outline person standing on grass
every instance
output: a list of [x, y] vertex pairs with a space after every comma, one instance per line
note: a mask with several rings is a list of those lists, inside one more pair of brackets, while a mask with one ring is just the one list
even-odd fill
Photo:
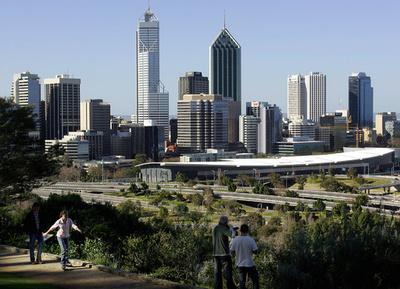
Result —
[[[42, 232], [45, 226], [44, 222], [44, 218], [42, 214], [39, 210], [40, 206], [38, 202], [33, 202], [32, 209], [27, 215], [24, 222], [24, 226], [29, 235], [29, 240], [30, 258], [31, 264], [38, 264], [36, 263], [42, 264], [43, 262], [41, 258], [41, 255], [43, 251], [44, 245], [44, 241]], [[35, 243], [37, 239], [38, 244], [38, 248], [36, 262], [35, 259]]]
[[70, 227], [71, 227], [81, 233], [82, 232], [73, 222], [68, 216], [68, 211], [64, 210], [60, 213], [60, 218], [54, 224], [43, 236], [46, 237], [48, 233], [58, 228], [57, 235], [57, 239], [59, 243], [61, 250], [61, 268], [65, 271], [67, 266], [72, 268], [72, 264], [68, 261], [69, 239], [69, 231]]
[[228, 216], [221, 216], [218, 225], [214, 228], [212, 233], [213, 249], [213, 253], [215, 261], [214, 274], [214, 289], [222, 289], [222, 270], [224, 270], [226, 276], [227, 284], [227, 288], [230, 289], [236, 288], [233, 282], [232, 269], [232, 261], [229, 250], [229, 237], [234, 238], [236, 234], [233, 228], [228, 225]]
[[237, 268], [238, 277], [240, 286], [239, 289], [246, 289], [246, 278], [248, 274], [252, 280], [254, 289], [259, 289], [259, 278], [257, 270], [254, 262], [252, 258], [252, 254], [258, 254], [258, 249], [255, 242], [252, 238], [248, 236], [249, 228], [247, 224], [242, 224], [240, 228], [240, 236], [236, 237], [232, 242], [230, 250], [231, 254], [236, 257], [235, 264]]

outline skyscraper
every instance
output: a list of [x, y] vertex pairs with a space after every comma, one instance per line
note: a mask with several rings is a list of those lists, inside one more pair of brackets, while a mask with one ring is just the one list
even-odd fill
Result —
[[168, 139], [169, 111], [169, 94], [160, 80], [159, 45], [159, 20], [149, 7], [139, 20], [138, 24], [138, 28], [136, 32], [136, 69], [137, 83], [136, 116], [133, 120], [135, 123], [142, 124], [147, 120], [153, 121], [155, 125], [164, 127], [165, 138]]
[[229, 130], [228, 140], [231, 144], [239, 141], [239, 117], [241, 113], [241, 47], [226, 28], [224, 22], [224, 26], [216, 38], [209, 47], [209, 52], [210, 88], [210, 94], [219, 94], [231, 102], [229, 105], [229, 109], [228, 132]]
[[310, 74], [305, 76], [305, 83], [307, 99], [306, 101], [307, 105], [307, 119], [310, 119], [318, 123], [321, 116], [326, 114], [326, 76], [319, 72], [310, 72]]
[[373, 129], [373, 89], [371, 86], [371, 81], [370, 77], [363, 72], [352, 73], [352, 74], [349, 78], [349, 113], [352, 119], [351, 127], [352, 126], [358, 125], [359, 128], [367, 127]]
[[185, 76], [186, 77], [180, 77], [179, 82], [179, 100], [182, 100], [184, 94], [202, 94], [200, 93], [208, 94], [209, 92], [209, 84], [208, 77], [204, 77], [201, 72], [187, 72]]
[[71, 131], [71, 132], [79, 130], [80, 126], [80, 88], [81, 80], [79, 79], [69, 78], [69, 75], [59, 74], [53, 79], [44, 79], [45, 91], [46, 113], [46, 139], [50, 140], [57, 139], [61, 139]]
[[[260, 122], [258, 126], [258, 153], [265, 154], [273, 153], [272, 152], [273, 143], [277, 142], [281, 140], [281, 136], [282, 116], [281, 111], [279, 107], [275, 105], [271, 105], [266, 102], [258, 102], [259, 108], [259, 114]], [[254, 101], [251, 105], [255, 105]]]
[[187, 152], [204, 152], [207, 148], [221, 149], [226, 148], [228, 144], [228, 132], [226, 129], [228, 122], [229, 109], [228, 105], [229, 101], [224, 99], [221, 95], [213, 95], [197, 94], [195, 95], [184, 95], [182, 100], [178, 100], [178, 146], [180, 151]]
[[306, 90], [304, 78], [302, 75], [298, 74], [296, 75], [289, 75], [287, 79], [287, 105], [288, 111], [287, 116], [289, 119], [293, 119], [301, 117], [306, 118], [307, 116], [307, 105]]
[[222, 96], [234, 101], [241, 101], [241, 47], [237, 41], [233, 37], [224, 25], [217, 37], [210, 46], [209, 51], [210, 87], [210, 94], [221, 94]]
[[105, 102], [101, 99], [89, 99], [85, 102], [81, 102], [80, 107], [80, 130], [87, 130], [99, 131], [103, 132], [103, 155], [110, 155], [111, 151], [111, 142], [110, 135], [111, 137], [110, 122], [110, 102]]
[[25, 72], [18, 74], [14, 74], [11, 93], [10, 97], [20, 106], [28, 106], [33, 105], [34, 119], [36, 123], [36, 130], [29, 134], [39, 137], [44, 137], [40, 135], [41, 127], [41, 113], [40, 109], [41, 93], [41, 88], [40, 79], [37, 74], [32, 74], [29, 72]]
[[[282, 116], [280, 108], [275, 105], [271, 105], [266, 102], [261, 102], [256, 101], [252, 102], [246, 102], [246, 115], [247, 119], [245, 118], [242, 120], [246, 121], [248, 126], [247, 129], [251, 129], [255, 130], [256, 136], [257, 136], [256, 141], [257, 146], [256, 148], [256, 152], [265, 154], [272, 153], [272, 149], [273, 143], [281, 140], [281, 136]], [[252, 116], [258, 119], [257, 124], [257, 129], [253, 128], [256, 121], [248, 117], [248, 116]], [[254, 138], [254, 132], [247, 132], [246, 134], [248, 138], [251, 136]], [[250, 147], [251, 151], [254, 152], [254, 147]], [[246, 143], [250, 144], [250, 139], [248, 139]], [[240, 137], [244, 140], [246, 139], [243, 136]], [[255, 143], [253, 138], [252, 143]]]

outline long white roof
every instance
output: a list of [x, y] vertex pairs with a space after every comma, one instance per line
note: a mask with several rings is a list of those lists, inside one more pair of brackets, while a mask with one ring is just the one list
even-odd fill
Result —
[[356, 149], [341, 153], [328, 154], [318, 155], [296, 156], [273, 158], [264, 158], [242, 159], [227, 159], [215, 162], [178, 162], [174, 163], [170, 162], [164, 163], [160, 163], [161, 166], [197, 166], [201, 167], [208, 166], [219, 166], [223, 167], [225, 166], [230, 167], [234, 166], [239, 167], [264, 167], [297, 166], [315, 165], [324, 164], [335, 164], [335, 163], [368, 161], [368, 159], [395, 152], [393, 149], [385, 148], [366, 148], [364, 149]]

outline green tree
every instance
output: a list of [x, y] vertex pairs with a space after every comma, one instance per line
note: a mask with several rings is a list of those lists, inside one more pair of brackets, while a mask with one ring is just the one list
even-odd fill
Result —
[[354, 201], [353, 200], [352, 207], [352, 211], [355, 212], [359, 211], [360, 212], [362, 211], [362, 207], [360, 206], [364, 206], [368, 204], [369, 200], [369, 196], [367, 194], [363, 193], [359, 195], [358, 195]]
[[287, 190], [285, 196], [288, 197], [298, 198], [299, 196], [300, 195], [296, 192], [291, 190]]
[[276, 173], [272, 173], [268, 175], [268, 177], [273, 186], [274, 187], [276, 188], [282, 185], [282, 182], [280, 174]]
[[228, 183], [228, 191], [233, 192], [235, 192], [237, 188], [236, 184], [232, 182]]
[[177, 182], [184, 183], [188, 182], [189, 179], [185, 173], [178, 173], [176, 179]]
[[201, 224], [201, 221], [203, 217], [202, 213], [197, 211], [190, 211], [185, 215], [185, 219], [191, 223], [197, 226]]
[[336, 173], [336, 169], [333, 167], [329, 167], [328, 172], [328, 174], [332, 177], [334, 177]]
[[296, 207], [295, 206], [295, 211], [299, 211], [302, 212], [306, 210], [307, 206], [306, 204], [300, 201], [298, 201]]
[[270, 195], [274, 195], [274, 191], [268, 187], [266, 183], [262, 184], [258, 183], [254, 183], [254, 187], [252, 191], [255, 194], [261, 194]]
[[295, 181], [298, 185], [298, 189], [300, 190], [304, 190], [305, 183], [307, 182], [307, 178], [302, 175], [298, 175], [300, 176], [296, 176]]
[[192, 203], [196, 206], [198, 207], [202, 205], [204, 199], [203, 195], [202, 195], [198, 193], [192, 195]]
[[321, 170], [320, 172], [320, 176], [321, 180], [324, 180], [326, 178], [326, 174], [325, 170]]
[[367, 183], [367, 181], [362, 175], [358, 175], [354, 180], [360, 185], [362, 185], [366, 183]]
[[243, 174], [245, 173], [241, 173], [237, 175], [238, 182], [239, 182], [241, 186], [244, 186], [244, 182], [245, 183], [248, 176], [249, 175]]
[[265, 222], [261, 214], [256, 212], [252, 212], [247, 215], [248, 224], [251, 230], [255, 231], [262, 227], [265, 223]]
[[146, 154], [136, 154], [135, 159], [132, 164], [132, 166], [134, 169], [137, 165], [142, 164], [148, 162], [148, 159]]
[[141, 214], [141, 210], [142, 210], [140, 201], [133, 202], [132, 200], [129, 200], [122, 202], [117, 205], [117, 208], [120, 212], [130, 214], [137, 214], [139, 217]]
[[342, 218], [346, 218], [350, 211], [350, 207], [343, 201], [342, 201], [334, 207], [333, 206], [332, 211], [333, 215]]
[[185, 199], [182, 193], [176, 193], [176, 199], [178, 202], [182, 202], [186, 200]]
[[183, 216], [187, 214], [189, 210], [185, 203], [179, 203], [175, 205], [173, 209], [176, 214], [176, 215], [181, 216]]
[[317, 211], [322, 212], [325, 210], [326, 206], [326, 204], [320, 199], [319, 199], [314, 202], [313, 203], [313, 209]]
[[33, 106], [27, 107], [19, 106], [10, 99], [0, 97], [0, 196], [0, 203], [7, 203], [10, 197], [16, 194], [24, 195], [31, 192], [33, 188], [43, 185], [46, 177], [57, 175], [61, 166], [61, 157], [64, 151], [58, 146], [53, 147], [46, 153], [42, 148], [42, 140], [29, 136], [29, 132], [36, 130], [36, 124], [33, 115]]
[[318, 174], [314, 172], [313, 172], [310, 177], [310, 182], [312, 183], [316, 183], [318, 179]]
[[204, 199], [204, 204], [207, 206], [211, 206], [213, 204], [214, 200], [214, 194], [212, 188], [208, 186], [207, 185], [204, 189], [203, 193]]
[[132, 193], [136, 195], [140, 192], [140, 190], [135, 183], [131, 183], [130, 187], [128, 189], [129, 192]]
[[231, 183], [233, 183], [233, 182], [232, 178], [225, 176], [221, 178], [221, 183], [223, 186], [227, 186]]
[[357, 169], [353, 167], [350, 167], [348, 170], [347, 174], [348, 178], [353, 179], [354, 179], [358, 176]]
[[168, 209], [166, 207], [160, 206], [159, 209], [159, 213], [158, 213], [161, 219], [166, 219], [168, 217], [169, 213]]
[[232, 200], [228, 201], [224, 201], [223, 203], [223, 207], [224, 205], [227, 214], [233, 216], [238, 217], [241, 215], [245, 214], [246, 212], [241, 204], [236, 201]]

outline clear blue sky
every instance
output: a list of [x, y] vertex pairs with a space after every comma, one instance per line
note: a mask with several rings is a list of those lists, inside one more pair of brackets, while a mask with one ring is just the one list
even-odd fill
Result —
[[[208, 77], [208, 48], [223, 26], [224, 9], [226, 14], [226, 26], [242, 47], [242, 102], [259, 100], [279, 105], [286, 112], [286, 79], [288, 74], [307, 74], [311, 71], [319, 71], [327, 75], [327, 112], [340, 109], [339, 96], [347, 109], [348, 76], [353, 72], [362, 71], [371, 77], [374, 90], [374, 112], [387, 111], [399, 111], [400, 41], [400, 1], [390, 0], [301, 0], [270, 1], [262, 0], [249, 1], [239, 0], [151, 0], [151, 10], [160, 18], [161, 80], [170, 92], [170, 114], [176, 114], [179, 77], [190, 71], [200, 71]], [[81, 90], [81, 99], [100, 98], [111, 103], [112, 113], [116, 115], [129, 115], [134, 111], [136, 94], [135, 57], [135, 32], [138, 20], [147, 9], [148, 0], [121, 0], [105, 1], [93, 0], [43, 1], [22, 0], [18, 1], [0, 0], [0, 96], [10, 95], [13, 74], [28, 71], [39, 74], [42, 80], [64, 72], [82, 79]]]

